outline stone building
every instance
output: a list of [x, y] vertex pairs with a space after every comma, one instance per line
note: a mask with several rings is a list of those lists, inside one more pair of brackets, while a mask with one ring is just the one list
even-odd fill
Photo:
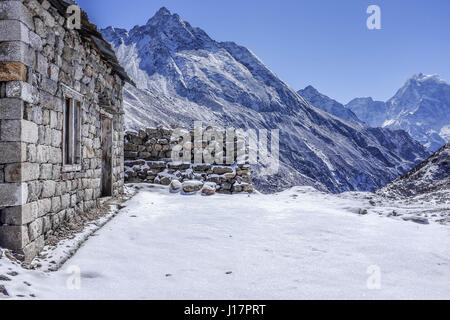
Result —
[[81, 12], [81, 27], [73, 29], [67, 22], [69, 15], [68, 7], [74, 3], [61, 0], [0, 0], [0, 247], [11, 249], [27, 260], [31, 259], [43, 248], [46, 237], [64, 223], [97, 206], [100, 198], [119, 195], [123, 192], [124, 176], [123, 150], [124, 124], [122, 89], [125, 81], [132, 82], [119, 64], [110, 46], [89, 20], [85, 13]]

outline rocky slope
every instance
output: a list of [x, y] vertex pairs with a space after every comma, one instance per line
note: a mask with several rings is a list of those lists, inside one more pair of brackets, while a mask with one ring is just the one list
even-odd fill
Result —
[[318, 90], [311, 86], [307, 87], [297, 92], [312, 105], [318, 108], [339, 118], [350, 122], [360, 124], [364, 124], [356, 115], [353, 111], [347, 108], [340, 103], [319, 92]]
[[382, 189], [378, 191], [378, 194], [392, 198], [410, 197], [419, 198], [423, 200], [450, 201], [450, 142], [437, 151], [436, 153], [406, 174], [388, 185]]
[[425, 149], [406, 135], [363, 128], [360, 124], [343, 121], [312, 106], [277, 76], [257, 57], [249, 50], [232, 42], [216, 42], [202, 30], [194, 27], [163, 7], [145, 25], [126, 30], [110, 27], [102, 31], [106, 39], [111, 42], [121, 62], [138, 87], [126, 86], [124, 95], [127, 127], [133, 129], [157, 125], [192, 127], [194, 120], [200, 120], [209, 125], [240, 128], [280, 129], [280, 169], [277, 175], [264, 175], [266, 163], [255, 168], [254, 181], [259, 190], [268, 192], [284, 189], [294, 185], [310, 185], [319, 189], [337, 192], [352, 190], [376, 190], [394, 179], [428, 156]]
[[386, 102], [373, 101], [371, 98], [359, 98], [350, 102], [346, 107], [355, 113], [361, 120], [374, 127], [382, 127], [394, 129], [402, 129], [408, 132], [412, 137], [420, 142], [432, 151], [435, 151], [450, 140], [450, 85], [437, 75], [430, 75], [418, 74], [409, 79], [406, 83], [395, 95], [395, 96]]

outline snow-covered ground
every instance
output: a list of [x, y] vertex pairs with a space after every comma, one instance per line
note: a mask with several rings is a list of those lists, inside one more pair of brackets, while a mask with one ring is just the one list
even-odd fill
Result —
[[[273, 195], [217, 195], [211, 196], [171, 194], [166, 187], [151, 185], [138, 185], [141, 189], [111, 221], [87, 240], [77, 253], [56, 272], [22, 269], [3, 256], [0, 260], [0, 274], [8, 277], [12, 281], [0, 281], [12, 297], [33, 295], [41, 299], [363, 299], [450, 299], [450, 227], [433, 222], [427, 225], [381, 216], [373, 210], [363, 196], [337, 196], [318, 192], [306, 187], [299, 187]], [[360, 209], [368, 209], [368, 215], [359, 215]], [[15, 270], [19, 275], [7, 275]]]

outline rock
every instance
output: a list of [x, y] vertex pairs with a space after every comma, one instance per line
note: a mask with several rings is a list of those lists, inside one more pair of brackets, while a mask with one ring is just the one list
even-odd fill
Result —
[[190, 168], [191, 164], [189, 163], [168, 163], [168, 168], [174, 170], [186, 170]]
[[170, 188], [171, 192], [177, 192], [181, 190], [182, 189], [182, 185], [180, 181], [178, 180], [172, 180], [171, 185], [170, 183]]
[[170, 185], [171, 183], [171, 178], [166, 176], [162, 176], [160, 179], [160, 184], [166, 186]]
[[211, 165], [209, 164], [196, 164], [192, 166], [192, 167], [195, 173], [196, 172], [205, 172], [211, 169]]
[[19, 62], [0, 62], [0, 81], [26, 81], [27, 77], [27, 71], [26, 67], [23, 63]]
[[184, 192], [189, 193], [191, 193], [196, 192], [201, 190], [204, 184], [200, 181], [193, 180], [189, 181], [183, 182], [182, 187]]
[[5, 296], [9, 296], [9, 294], [5, 287], [2, 285], [0, 285], [0, 294], [3, 294]]
[[368, 214], [368, 210], [364, 209], [360, 209], [359, 212], [360, 215], [367, 215]]
[[409, 221], [420, 224], [429, 224], [429, 220], [426, 218], [415, 216], [411, 216], [413, 217], [403, 217], [402, 219], [405, 221]]
[[0, 281], [10, 281], [12, 280], [8, 277], [4, 275], [0, 275]]
[[216, 192], [216, 184], [211, 182], [206, 182], [208, 183], [205, 183], [202, 189], [202, 193], [206, 195], [214, 195]]
[[218, 166], [213, 168], [213, 173], [215, 174], [222, 175], [228, 173], [233, 173], [233, 169], [231, 167], [219, 166]]
[[236, 177], [236, 173], [234, 172], [230, 172], [232, 173], [225, 173], [224, 176], [225, 178], [230, 179], [234, 179]]

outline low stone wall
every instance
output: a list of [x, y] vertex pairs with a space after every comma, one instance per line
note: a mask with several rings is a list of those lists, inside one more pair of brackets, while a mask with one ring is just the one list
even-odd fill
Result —
[[[217, 191], [219, 193], [228, 194], [254, 191], [251, 178], [251, 166], [243, 161], [238, 163], [237, 148], [237, 138], [230, 142], [223, 141], [223, 148], [221, 156], [225, 160], [221, 161], [228, 164], [221, 164], [190, 161], [173, 161], [172, 150], [183, 140], [174, 134], [173, 130], [160, 127], [144, 129], [137, 132], [126, 132], [124, 145], [125, 153], [125, 182], [130, 183], [142, 182], [166, 185], [171, 185], [172, 191], [180, 191], [190, 193], [201, 191], [205, 194], [213, 194]], [[193, 160], [196, 153], [209, 148], [213, 148], [212, 156], [216, 156], [215, 140], [204, 140], [196, 141], [196, 136], [192, 130], [190, 134], [190, 141], [184, 141], [184, 149], [178, 151], [180, 156], [184, 152], [190, 152]], [[193, 147], [201, 145], [201, 150]], [[226, 145], [230, 146], [227, 154]], [[229, 151], [233, 153], [230, 157]], [[233, 161], [226, 161], [228, 155], [228, 159]]]

